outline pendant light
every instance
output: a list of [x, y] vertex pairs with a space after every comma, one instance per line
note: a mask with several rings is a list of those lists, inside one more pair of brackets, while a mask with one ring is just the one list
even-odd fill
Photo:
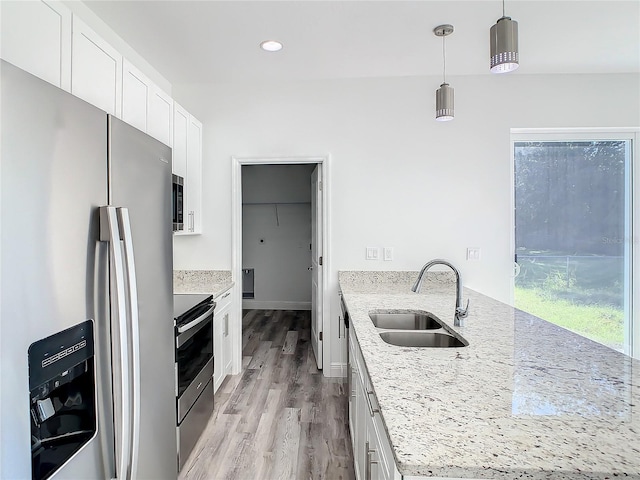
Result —
[[505, 73], [513, 71], [519, 67], [518, 36], [518, 23], [505, 15], [504, 0], [503, 1], [503, 15], [490, 30], [490, 69], [492, 73]]
[[441, 121], [451, 121], [454, 117], [454, 90], [446, 81], [446, 60], [445, 37], [451, 34], [454, 29], [452, 25], [446, 24], [437, 27], [433, 30], [435, 35], [442, 38], [443, 44], [443, 82], [437, 90], [436, 93], [436, 120]]

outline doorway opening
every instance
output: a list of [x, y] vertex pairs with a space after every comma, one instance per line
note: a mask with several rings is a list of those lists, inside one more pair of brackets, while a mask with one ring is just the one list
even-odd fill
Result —
[[[327, 358], [328, 344], [322, 337], [325, 330], [328, 298], [325, 294], [327, 279], [323, 272], [327, 271], [328, 223], [328, 197], [327, 192], [328, 162], [326, 157], [264, 158], [234, 158], [232, 160], [233, 183], [232, 202], [232, 274], [236, 287], [236, 310], [239, 318], [244, 318], [248, 310], [273, 311], [307, 311], [310, 316], [310, 337], [317, 368], [322, 369], [323, 359]], [[242, 323], [238, 322], [233, 338], [233, 373], [241, 372], [243, 340]]]
[[242, 180], [242, 248], [243, 272], [242, 279], [243, 309], [282, 310], [311, 310], [311, 248], [312, 244], [311, 175], [317, 165], [311, 164], [270, 165], [245, 165], [241, 166]]

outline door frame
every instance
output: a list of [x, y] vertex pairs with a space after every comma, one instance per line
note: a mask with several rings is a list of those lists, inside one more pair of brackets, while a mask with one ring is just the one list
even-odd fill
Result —
[[[330, 155], [283, 157], [246, 157], [232, 156], [232, 196], [232, 278], [234, 285], [233, 310], [238, 314], [231, 330], [232, 340], [232, 374], [239, 374], [242, 369], [242, 241], [243, 237], [242, 228], [242, 165], [274, 165], [317, 164], [320, 168], [322, 212], [321, 218], [317, 219], [322, 229], [322, 247], [323, 267], [322, 284], [320, 290], [322, 297], [322, 332], [327, 334], [330, 330], [329, 320], [330, 304], [329, 288], [328, 284], [331, 260], [330, 249], [330, 182]], [[328, 372], [326, 366], [330, 364], [330, 335], [323, 335], [322, 347], [323, 367], [323, 373], [326, 377]]]

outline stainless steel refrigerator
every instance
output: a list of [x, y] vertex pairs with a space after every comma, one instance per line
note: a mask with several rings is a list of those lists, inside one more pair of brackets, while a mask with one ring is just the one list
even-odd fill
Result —
[[2, 61], [1, 69], [1, 197], [0, 384], [1, 478], [97, 479], [102, 478], [176, 479], [177, 470], [174, 341], [172, 305], [171, 148], [85, 102]]

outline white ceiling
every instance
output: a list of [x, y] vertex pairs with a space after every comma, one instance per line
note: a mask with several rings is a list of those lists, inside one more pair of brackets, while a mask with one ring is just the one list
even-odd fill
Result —
[[[448, 75], [489, 74], [489, 29], [503, 13], [500, 0], [445, 1], [328, 1], [199, 1], [183, 0], [161, 1], [111, 1], [86, 1], [88, 6], [131, 46], [173, 84], [232, 81], [432, 75], [442, 75], [442, 40], [432, 34], [433, 27], [443, 23], [454, 24], [455, 31], [446, 41]], [[640, 0], [614, 1], [577, 1], [506, 0], [506, 14], [519, 22], [521, 67], [515, 74], [640, 72]], [[265, 39], [277, 39], [284, 43], [284, 49], [277, 53], [262, 52], [257, 46]]]

